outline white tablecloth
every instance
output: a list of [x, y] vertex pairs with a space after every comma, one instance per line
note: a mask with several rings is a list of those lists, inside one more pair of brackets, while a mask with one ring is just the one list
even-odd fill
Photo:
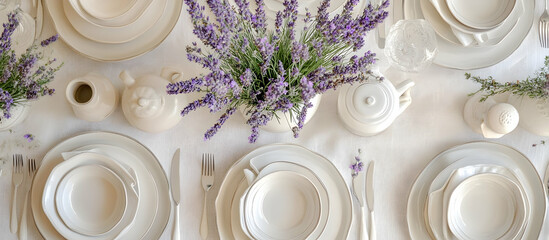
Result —
[[[218, 119], [204, 110], [194, 112], [184, 118], [176, 127], [163, 133], [153, 134], [143, 132], [134, 128], [125, 120], [120, 107], [106, 120], [95, 123], [87, 122], [76, 118], [65, 98], [64, 92], [66, 84], [73, 78], [92, 72], [100, 73], [110, 78], [120, 92], [124, 88], [117, 76], [125, 68], [137, 77], [146, 74], [159, 74], [162, 66], [175, 66], [183, 69], [188, 78], [199, 74], [197, 65], [189, 63], [185, 56], [185, 47], [194, 40], [188, 13], [183, 9], [182, 15], [170, 36], [155, 50], [133, 60], [113, 63], [96, 62], [74, 52], [61, 41], [55, 43], [55, 56], [66, 64], [51, 85], [58, 91], [53, 97], [44, 97], [33, 105], [30, 116], [12, 131], [0, 133], [0, 142], [21, 140], [24, 133], [34, 134], [36, 147], [22, 153], [40, 158], [51, 148], [62, 140], [86, 131], [110, 131], [124, 134], [136, 139], [151, 149], [168, 173], [174, 150], [180, 146], [182, 153], [182, 175], [181, 229], [183, 239], [200, 239], [199, 228], [202, 206], [203, 191], [200, 182], [200, 157], [203, 152], [214, 153], [216, 158], [216, 175], [215, 184], [208, 198], [210, 239], [218, 239], [215, 220], [214, 201], [219, 187], [228, 168], [239, 158], [255, 148], [266, 144], [284, 142], [297, 143], [321, 154], [334, 162], [349, 184], [351, 179], [349, 167], [358, 148], [362, 148], [364, 160], [376, 160], [375, 192], [378, 239], [409, 239], [406, 217], [407, 196], [416, 177], [435, 155], [453, 146], [472, 141], [484, 140], [482, 136], [472, 131], [463, 120], [462, 113], [467, 94], [476, 90], [479, 86], [464, 79], [464, 71], [433, 66], [418, 74], [403, 73], [393, 68], [389, 68], [382, 58], [380, 69], [395, 84], [407, 78], [417, 82], [411, 93], [413, 101], [410, 107], [385, 131], [374, 137], [360, 137], [352, 134], [344, 128], [337, 114], [337, 91], [330, 91], [324, 95], [317, 113], [301, 132], [301, 137], [295, 140], [290, 133], [274, 133], [262, 132], [256, 144], [248, 144], [247, 139], [250, 132], [241, 115], [235, 114], [215, 137], [208, 141], [203, 141], [203, 133]], [[537, 30], [538, 26], [536, 17], [529, 34], [522, 44], [509, 58], [491, 67], [471, 71], [474, 75], [486, 76], [491, 75], [500, 81], [512, 81], [523, 79], [541, 67], [545, 56], [549, 51], [540, 47]], [[519, 128], [500, 139], [488, 140], [512, 146], [529, 157], [539, 172], [543, 174], [549, 158], [549, 139], [545, 145], [539, 142], [548, 139]], [[0, 239], [9, 240], [17, 237], [9, 232], [9, 209], [12, 187], [9, 163], [0, 179]], [[51, 20], [46, 14], [43, 38], [54, 33]], [[172, 226], [170, 221], [161, 239], [170, 239]], [[540, 16], [545, 2], [538, 0], [536, 4], [536, 16]], [[383, 55], [369, 35], [368, 40], [369, 48]], [[38, 231], [31, 225], [30, 239], [41, 239]], [[350, 230], [350, 239], [357, 239], [356, 222]], [[549, 236], [548, 227], [542, 231], [541, 236]]]

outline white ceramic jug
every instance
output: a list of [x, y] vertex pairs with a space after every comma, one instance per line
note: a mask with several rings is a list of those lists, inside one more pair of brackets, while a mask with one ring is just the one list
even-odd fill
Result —
[[176, 125], [181, 119], [180, 113], [186, 102], [183, 94], [171, 95], [167, 95], [167, 85], [172, 82], [182, 81], [183, 73], [176, 68], [164, 67], [160, 75], [161, 76], [147, 75], [135, 79], [126, 71], [121, 71], [120, 78], [126, 86], [122, 96], [122, 107], [124, 115], [130, 124], [141, 130], [154, 133], [164, 131]]
[[103, 120], [109, 116], [116, 108], [118, 101], [118, 93], [112, 84], [110, 80], [103, 76], [95, 73], [90, 73], [82, 77], [77, 78], [69, 82], [66, 88], [66, 99], [71, 105], [75, 115], [81, 119], [94, 122]]
[[362, 84], [348, 85], [341, 89], [338, 98], [338, 113], [344, 124], [352, 133], [363, 136], [373, 136], [383, 131], [391, 125], [392, 123], [411, 103], [410, 89], [416, 84], [409, 80], [403, 81], [395, 88], [388, 79], [381, 81], [376, 80]]

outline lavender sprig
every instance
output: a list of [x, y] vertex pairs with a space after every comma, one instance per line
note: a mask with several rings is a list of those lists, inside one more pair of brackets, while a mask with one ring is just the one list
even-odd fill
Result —
[[245, 109], [248, 118], [246, 122], [251, 128], [249, 142], [254, 143], [259, 135], [259, 127], [264, 126], [270, 121], [279, 119], [278, 112], [288, 112], [295, 124], [292, 129], [296, 138], [303, 127], [308, 109], [312, 107], [311, 99], [315, 96], [343, 85], [364, 81], [374, 76], [370, 69], [371, 65], [375, 63], [375, 54], [367, 51], [362, 57], [353, 53], [364, 46], [366, 33], [373, 29], [387, 17], [388, 1], [384, 1], [380, 6], [367, 5], [356, 18], [352, 15], [358, 0], [348, 0], [344, 6], [342, 13], [330, 17], [328, 10], [331, 1], [324, 0], [314, 16], [309, 12], [305, 14], [303, 31], [298, 33], [295, 28], [298, 17], [298, 0], [284, 0], [284, 10], [277, 12], [273, 31], [268, 30], [263, 0], [254, 0], [256, 5], [255, 9], [250, 9], [249, 0], [235, 0], [235, 6], [230, 6], [228, 2], [223, 0], [207, 0], [206, 3], [216, 17], [212, 21], [204, 15], [205, 8], [195, 0], [185, 0], [194, 28], [193, 32], [209, 50], [204, 50], [195, 43], [187, 47], [187, 60], [198, 63], [210, 73], [168, 85], [166, 90], [170, 94], [185, 94], [195, 92], [205, 93], [203, 97], [192, 102], [182, 110], [181, 114], [185, 115], [201, 107], [209, 108], [212, 113], [225, 109], [218, 121], [204, 134], [206, 140], [216, 134], [223, 124], [236, 109]]
[[361, 160], [360, 153], [361, 155], [361, 149], [358, 149], [358, 155], [354, 157], [355, 162], [348, 167], [352, 170], [351, 176], [352, 174], [352, 177], [356, 177], [361, 171], [363, 171], [364, 164]]
[[21, 102], [28, 100], [36, 99], [42, 96], [54, 94], [55, 90], [48, 87], [47, 84], [53, 80], [57, 71], [61, 68], [62, 64], [54, 66], [56, 59], [44, 59], [43, 53], [37, 49], [46, 47], [57, 40], [59, 36], [55, 35], [42, 41], [39, 45], [35, 44], [30, 47], [21, 55], [17, 56], [12, 48], [12, 36], [19, 23], [16, 11], [8, 14], [8, 22], [3, 24], [4, 29], [0, 38], [0, 114], [0, 118], [11, 118], [11, 108], [17, 105]]

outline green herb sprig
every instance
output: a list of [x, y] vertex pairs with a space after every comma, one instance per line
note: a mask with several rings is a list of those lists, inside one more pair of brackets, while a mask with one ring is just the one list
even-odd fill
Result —
[[481, 84], [480, 89], [473, 93], [468, 95], [473, 95], [477, 93], [482, 92], [481, 102], [486, 100], [489, 97], [499, 94], [509, 92], [516, 95], [523, 96], [527, 96], [531, 98], [546, 99], [549, 97], [549, 56], [546, 56], [543, 67], [536, 73], [534, 77], [529, 76], [524, 80], [513, 82], [499, 83], [491, 76], [484, 78], [473, 76], [469, 73], [465, 73], [465, 78]]

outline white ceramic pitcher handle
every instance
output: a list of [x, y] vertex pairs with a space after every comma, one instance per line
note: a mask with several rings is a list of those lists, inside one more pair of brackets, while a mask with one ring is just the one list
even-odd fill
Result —
[[410, 105], [412, 101], [410, 93], [411, 88], [416, 84], [412, 81], [408, 79], [402, 82], [397, 85], [396, 90], [399, 95], [399, 115]]
[[[183, 74], [181, 70], [174, 67], [165, 67], [162, 69], [161, 76], [161, 77], [166, 79], [169, 81], [174, 83], [179, 81], [183, 78]], [[176, 76], [178, 77], [173, 77]]]

